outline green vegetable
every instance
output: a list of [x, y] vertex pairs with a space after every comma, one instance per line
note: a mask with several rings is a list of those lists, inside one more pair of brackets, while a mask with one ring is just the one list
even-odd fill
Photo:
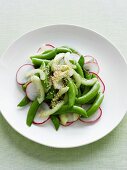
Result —
[[80, 55], [80, 53], [73, 48], [66, 46], [62, 46], [62, 47], [70, 49], [72, 53]]
[[82, 96], [78, 98], [76, 98], [76, 103], [79, 104], [84, 104], [91, 100], [95, 95], [96, 97], [96, 93], [97, 94], [100, 87], [100, 85], [98, 81], [94, 84], [94, 85], [89, 92]]
[[54, 58], [56, 54], [56, 50], [54, 48], [53, 50], [47, 53], [38, 54], [30, 57], [31, 59], [35, 58], [44, 59], [50, 60]]
[[[58, 130], [61, 122], [64, 126], [68, 122], [72, 120], [76, 120], [80, 117], [85, 117], [85, 118], [89, 117], [95, 113], [98, 109], [103, 101], [104, 95], [100, 90], [100, 84], [97, 76], [85, 70], [84, 65], [85, 60], [84, 56], [74, 49], [70, 47], [66, 46], [62, 46], [55, 48], [49, 49], [30, 57], [35, 69], [30, 70], [29, 72], [25, 74], [25, 78], [28, 80], [22, 87], [23, 91], [26, 91], [27, 86], [31, 81], [33, 85], [34, 83], [33, 90], [30, 91], [36, 94], [34, 95], [37, 96], [36, 100], [31, 103], [28, 113], [26, 122], [28, 126], [31, 126], [37, 111], [39, 107], [43, 101], [47, 103], [40, 112], [40, 116], [43, 118], [44, 117], [50, 116], [52, 122], [56, 130]], [[18, 105], [20, 108], [26, 105], [31, 101], [25, 96]], [[81, 106], [86, 103], [87, 104], [91, 104], [91, 107], [86, 110]], [[74, 56], [79, 58], [78, 62], [73, 59]], [[73, 52], [73, 55], [69, 54]]]
[[74, 105], [74, 106], [70, 108], [68, 105], [63, 105], [58, 111], [54, 113], [54, 115], [58, 115], [70, 113], [75, 113], [79, 114], [79, 115], [84, 117], [88, 117], [86, 111], [86, 110], [79, 106]]
[[49, 91], [48, 91], [46, 95], [46, 99], [49, 99], [50, 100], [54, 98], [55, 94], [55, 90], [53, 86], [52, 86]]
[[58, 130], [60, 126], [60, 122], [59, 118], [55, 115], [51, 115], [51, 120], [56, 130]]
[[26, 122], [28, 126], [32, 126], [31, 125], [33, 121], [37, 111], [40, 105], [37, 99], [34, 101], [33, 101], [30, 107], [27, 115], [27, 119]]
[[73, 81], [74, 80], [69, 79], [68, 84], [69, 89], [68, 92], [68, 103], [69, 107], [72, 107], [74, 105], [75, 101], [76, 94], [75, 91], [75, 85]]
[[84, 74], [82, 68], [79, 63], [76, 62], [76, 72], [82, 77], [84, 77]]
[[57, 49], [56, 47], [56, 52], [57, 54], [62, 53], [67, 53], [68, 52], [72, 53], [72, 51], [70, 49], [62, 47], [58, 47]]
[[57, 104], [56, 105], [54, 108], [46, 110], [44, 110], [39, 114], [43, 117], [46, 117], [51, 115], [60, 109], [64, 103], [64, 101], [61, 101]]
[[43, 59], [44, 60], [37, 58], [32, 58], [32, 63], [33, 63], [35, 67], [40, 67], [43, 61], [44, 62], [46, 63], [44, 64], [48, 64], [49, 62], [49, 60]]
[[87, 113], [88, 117], [89, 117], [95, 113], [97, 111], [101, 104], [104, 98], [104, 94], [103, 93], [99, 93], [93, 104], [87, 111]]
[[22, 107], [27, 105], [27, 103], [28, 105], [30, 101], [28, 97], [26, 95], [20, 102], [17, 106]]
[[41, 101], [43, 101], [45, 96], [44, 89], [42, 85], [41, 80], [38, 78], [40, 77], [38, 77], [34, 75], [34, 76], [31, 77], [31, 82], [34, 83], [39, 92], [39, 94], [37, 98], [38, 102], [41, 103], [43, 102]]
[[[82, 56], [80, 56], [80, 58], [78, 62], [81, 67], [82, 69], [83, 67], [85, 62], [85, 58]], [[83, 75], [84, 75], [84, 74], [83, 73]]]

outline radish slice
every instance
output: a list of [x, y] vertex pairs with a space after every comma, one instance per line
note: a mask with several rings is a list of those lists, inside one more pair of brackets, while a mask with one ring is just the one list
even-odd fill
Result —
[[61, 122], [61, 125], [66, 127], [67, 126], [73, 125], [72, 124], [76, 121], [72, 122], [67, 122], [64, 126]]
[[79, 118], [79, 114], [73, 113], [69, 113], [67, 117], [68, 117], [68, 123], [74, 122], [78, 120]]
[[48, 44], [43, 44], [42, 47], [40, 47], [37, 51], [37, 53], [41, 53], [45, 51], [56, 47], [52, 46], [54, 45]]
[[99, 70], [99, 66], [98, 63], [94, 62], [88, 62], [84, 64], [84, 67], [87, 71], [96, 73], [97, 74], [98, 74], [100, 69]]
[[80, 121], [84, 123], [89, 123], [87, 124], [91, 123], [95, 123], [99, 120], [102, 115], [102, 110], [99, 106], [99, 108], [95, 113], [95, 114], [88, 118], [79, 118]]
[[48, 121], [50, 117], [49, 116], [45, 117], [42, 118], [40, 115], [40, 113], [44, 110], [48, 110], [49, 108], [48, 104], [46, 103], [42, 103], [39, 108], [36, 114], [34, 119], [33, 124], [40, 125], [41, 125]]
[[93, 62], [97, 63], [97, 61], [94, 57], [89, 55], [85, 55], [84, 58], [85, 56], [85, 63], [89, 62]]
[[96, 75], [97, 78], [100, 84], [100, 89], [103, 94], [105, 91], [105, 85], [101, 78], [95, 73], [93, 72], [89, 72], [92, 74]]
[[32, 101], [34, 101], [37, 97], [39, 94], [39, 92], [34, 83], [31, 82], [27, 84], [26, 90], [26, 94], [28, 98]]
[[[67, 53], [63, 55], [65, 55], [65, 59], [66, 61], [73, 60], [77, 62], [79, 62], [77, 61], [81, 58], [80, 57], [78, 54], [67, 52]], [[66, 62], [66, 64], [67, 64], [67, 63]]]
[[77, 121], [79, 119], [79, 115], [75, 113], [69, 113], [66, 115], [68, 122], [67, 120], [66, 124], [63, 124], [61, 121], [61, 125], [65, 126], [69, 126], [73, 123]]
[[26, 75], [29, 71], [34, 70], [34, 66], [31, 64], [25, 64], [21, 66], [18, 70], [16, 74], [16, 80], [19, 85], [21, 85], [25, 84], [28, 80], [28, 77], [27, 79]]

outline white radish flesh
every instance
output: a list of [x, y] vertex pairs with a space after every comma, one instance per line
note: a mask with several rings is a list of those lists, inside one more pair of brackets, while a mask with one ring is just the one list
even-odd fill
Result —
[[93, 56], [89, 55], [85, 55], [84, 57], [85, 59], [85, 63], [89, 62], [93, 62], [97, 63], [97, 61]]
[[84, 64], [84, 69], [90, 72], [93, 72], [97, 74], [99, 73], [99, 68], [98, 63], [94, 62], [88, 62]]
[[34, 70], [34, 66], [31, 64], [25, 64], [21, 66], [18, 70], [16, 74], [16, 80], [19, 85], [21, 85], [25, 84], [28, 80], [28, 77], [27, 79], [26, 74], [30, 71]]
[[43, 124], [49, 120], [49, 116], [45, 117], [40, 116], [40, 113], [44, 110], [49, 110], [49, 108], [48, 104], [44, 103], [42, 103], [39, 108], [35, 116], [33, 123], [34, 124], [40, 125]]
[[98, 121], [102, 115], [102, 109], [100, 108], [94, 113], [96, 114], [94, 114], [88, 118], [80, 118], [79, 120], [84, 123], [94, 123]]
[[26, 90], [26, 94], [28, 98], [32, 101], [33, 101], [38, 97], [39, 93], [39, 92], [35, 84], [31, 82], [27, 85]]

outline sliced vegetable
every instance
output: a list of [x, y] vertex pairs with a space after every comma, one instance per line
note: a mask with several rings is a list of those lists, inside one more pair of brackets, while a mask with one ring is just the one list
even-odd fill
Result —
[[51, 115], [56, 112], [61, 108], [64, 103], [64, 101], [61, 101], [57, 104], [56, 105], [54, 108], [48, 110], [44, 110], [40, 113], [42, 117], [50, 116]]
[[93, 56], [89, 55], [85, 55], [84, 57], [85, 59], [85, 63], [89, 62], [93, 62], [97, 63], [97, 61]]
[[87, 124], [91, 123], [89, 124], [94, 123], [95, 123], [101, 118], [102, 114], [102, 110], [99, 106], [99, 109], [90, 117], [86, 118], [80, 117], [79, 120], [84, 123], [89, 123]]
[[49, 106], [45, 103], [43, 102], [39, 107], [34, 118], [33, 123], [34, 124], [38, 125], [42, 125], [43, 124], [49, 120], [49, 116], [45, 117], [42, 118], [40, 114], [43, 110], [48, 110], [49, 108]]
[[43, 44], [42, 47], [40, 47], [37, 51], [37, 53], [42, 53], [47, 50], [54, 48], [55, 48], [53, 45], [49, 44]]
[[97, 74], [98, 74], [100, 69], [99, 68], [98, 63], [94, 62], [88, 62], [84, 64], [84, 69], [88, 71], [89, 72], [93, 72]]
[[38, 95], [37, 99], [39, 103], [43, 103], [41, 102], [43, 101], [45, 96], [44, 89], [42, 85], [41, 80], [38, 78], [40, 77], [38, 77], [34, 75], [34, 76], [31, 77], [31, 82], [35, 85], [38, 92], [39, 92]]
[[25, 84], [28, 80], [28, 77], [27, 79], [26, 75], [29, 71], [34, 70], [34, 66], [31, 64], [25, 64], [21, 66], [18, 70], [16, 74], [16, 80], [19, 85], [21, 85]]
[[39, 91], [34, 83], [31, 82], [27, 85], [26, 90], [26, 94], [28, 99], [32, 101], [34, 101], [39, 95]]
[[93, 72], [90, 72], [90, 74], [95, 75], [97, 78], [100, 84], [100, 90], [103, 94], [105, 91], [105, 85], [101, 78], [99, 77], [100, 76]]

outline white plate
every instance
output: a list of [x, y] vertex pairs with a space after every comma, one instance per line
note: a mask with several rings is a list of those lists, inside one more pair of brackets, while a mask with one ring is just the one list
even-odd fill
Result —
[[[12, 44], [9, 48], [4, 54], [1, 58], [0, 63], [0, 108], [4, 117], [13, 128], [18, 132], [24, 136], [36, 142], [41, 144], [58, 148], [66, 148], [75, 147], [88, 144], [98, 140], [106, 135], [110, 132], [119, 124], [126, 112], [127, 105], [127, 101], [126, 97], [127, 93], [127, 67], [125, 62], [123, 58], [114, 46], [108, 41], [104, 38], [98, 34], [90, 30], [83, 28], [75, 26], [65, 25], [54, 25], [41, 28], [30, 32], [24, 35]], [[100, 74], [99, 74], [104, 81], [106, 86], [105, 97], [102, 105], [103, 115], [100, 120], [96, 123], [92, 125], [86, 125], [80, 122], [75, 122], [72, 126], [66, 127], [62, 127], [56, 132], [51, 122], [46, 123], [42, 127], [33, 125], [29, 128], [26, 124], [26, 118], [28, 107], [25, 109], [18, 109], [17, 105], [23, 96], [22, 90], [17, 86], [15, 79], [16, 72], [19, 67], [26, 62], [28, 57], [36, 51], [43, 43], [50, 43], [56, 46], [67, 45], [73, 47], [77, 49], [83, 54], [89, 54], [95, 56], [99, 63], [100, 67]]]

